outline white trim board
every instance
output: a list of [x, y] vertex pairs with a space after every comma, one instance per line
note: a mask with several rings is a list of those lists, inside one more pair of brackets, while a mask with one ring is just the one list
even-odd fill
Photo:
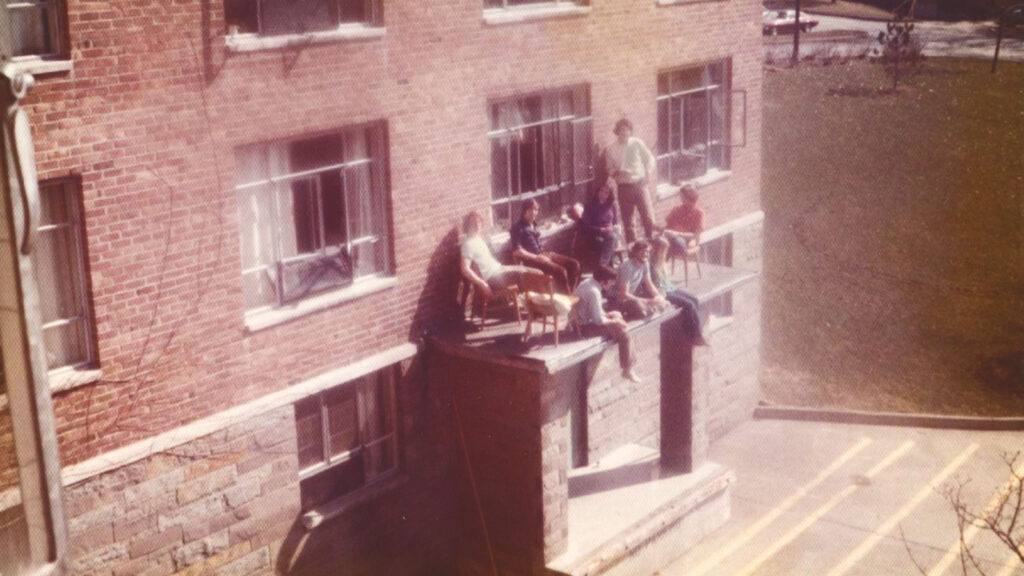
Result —
[[186, 425], [102, 454], [85, 461], [63, 468], [62, 481], [65, 486], [73, 485], [103, 473], [108, 472], [187, 443], [234, 425], [241, 423], [281, 407], [292, 404], [304, 398], [413, 357], [418, 349], [415, 344], [405, 343], [349, 365], [330, 370], [312, 378], [246, 403], [212, 415]]
[[717, 226], [707, 229], [700, 234], [701, 243], [708, 240], [713, 240], [731, 233], [762, 223], [765, 219], [765, 213], [760, 210], [756, 212], [750, 213]]

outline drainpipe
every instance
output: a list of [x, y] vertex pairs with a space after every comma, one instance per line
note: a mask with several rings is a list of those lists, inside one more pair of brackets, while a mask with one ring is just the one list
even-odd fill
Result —
[[62, 502], [62, 488], [52, 403], [50, 395], [38, 292], [33, 273], [31, 255], [34, 247], [40, 212], [39, 191], [29, 122], [19, 103], [33, 84], [32, 76], [19, 70], [12, 62], [13, 53], [8, 2], [0, 2], [0, 110], [3, 114], [3, 133], [0, 139], [0, 344], [9, 414], [12, 420], [15, 452], [19, 470], [20, 494], [28, 531], [27, 560], [35, 575], [61, 574], [67, 544], [66, 524]]

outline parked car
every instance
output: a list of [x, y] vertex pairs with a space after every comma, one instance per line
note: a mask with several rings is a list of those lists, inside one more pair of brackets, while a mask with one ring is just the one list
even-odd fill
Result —
[[[786, 34], [793, 33], [796, 29], [796, 14], [795, 10], [763, 10], [763, 34], [768, 35]], [[818, 21], [807, 17], [806, 13], [801, 13], [800, 30], [803, 32], [807, 32], [818, 25]]]

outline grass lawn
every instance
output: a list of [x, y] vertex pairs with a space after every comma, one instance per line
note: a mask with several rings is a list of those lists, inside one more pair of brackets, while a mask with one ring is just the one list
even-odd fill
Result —
[[[809, 13], [833, 16], [858, 18], [872, 20], [888, 20], [892, 18], [892, 13], [877, 7], [848, 0], [837, 0], [833, 2], [829, 0], [801, 0], [801, 9]], [[795, 9], [796, 0], [770, 0], [764, 3], [765, 7], [769, 9]]]
[[919, 74], [906, 80], [897, 95], [881, 95], [874, 90], [889, 83], [879, 66], [862, 61], [827, 67], [811, 66], [765, 71], [763, 201], [766, 213], [763, 394], [767, 402], [800, 406], [1004, 416], [1024, 414], [1024, 65], [1005, 62], [993, 76], [986, 61], [928, 60]]

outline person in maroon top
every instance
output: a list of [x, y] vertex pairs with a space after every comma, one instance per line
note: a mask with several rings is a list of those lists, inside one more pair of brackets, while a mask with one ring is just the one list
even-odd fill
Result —
[[691, 186], [685, 185], [680, 188], [680, 192], [683, 202], [672, 210], [666, 218], [666, 225], [663, 234], [675, 248], [685, 251], [687, 248], [699, 245], [700, 235], [704, 230], [704, 212], [698, 205], [699, 195], [696, 189]]
[[586, 235], [587, 242], [593, 250], [599, 252], [599, 265], [604, 266], [610, 266], [620, 239], [616, 230], [617, 220], [617, 208], [611, 184], [605, 183], [596, 192], [589, 202], [585, 205], [580, 222]]

